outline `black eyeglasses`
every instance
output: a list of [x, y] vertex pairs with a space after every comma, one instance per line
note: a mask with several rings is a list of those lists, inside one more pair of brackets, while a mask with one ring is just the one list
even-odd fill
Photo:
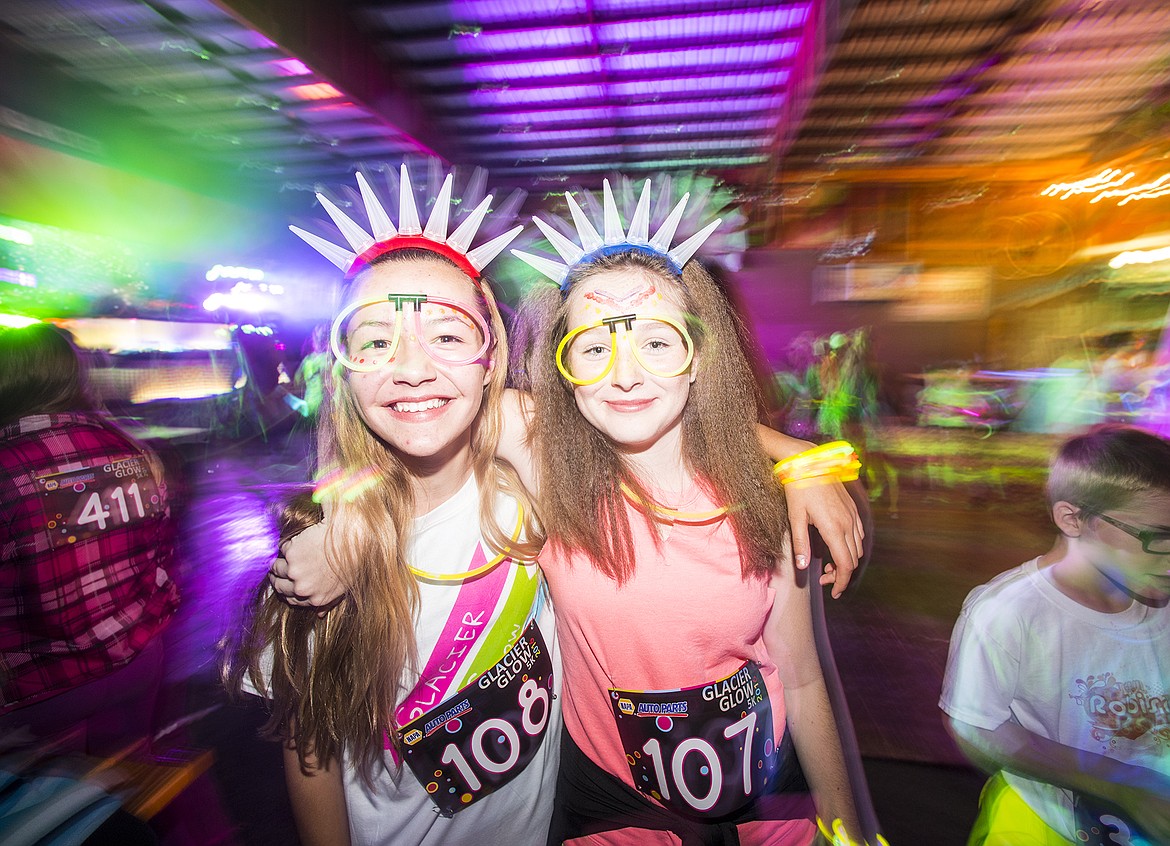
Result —
[[1097, 513], [1096, 516], [1140, 541], [1145, 552], [1160, 555], [1170, 555], [1170, 532], [1162, 531], [1143, 530], [1103, 514]]

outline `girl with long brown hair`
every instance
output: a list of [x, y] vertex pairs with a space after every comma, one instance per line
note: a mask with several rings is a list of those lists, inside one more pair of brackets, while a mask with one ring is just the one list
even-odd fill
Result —
[[[859, 834], [860, 825], [813, 638], [809, 584], [791, 565], [785, 496], [757, 439], [753, 379], [727, 302], [707, 272], [684, 251], [669, 250], [670, 234], [648, 238], [646, 208], [636, 212], [627, 235], [618, 220], [607, 185], [605, 240], [575, 213], [583, 246], [550, 237], [565, 263], [559, 266], [518, 253], [561, 284], [532, 290], [523, 306], [534, 338], [522, 367], [531, 393], [530, 435], [546, 545], [539, 559], [558, 608], [558, 630], [565, 670], [565, 725], [558, 795], [549, 841], [600, 844], [702, 843], [807, 844], [817, 838], [816, 817]], [[816, 808], [803, 807], [792, 767], [797, 752]]]

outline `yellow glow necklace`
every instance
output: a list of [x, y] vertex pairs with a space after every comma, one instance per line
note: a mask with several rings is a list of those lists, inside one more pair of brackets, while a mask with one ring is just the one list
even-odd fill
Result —
[[705, 523], [725, 516], [729, 507], [725, 506], [706, 512], [690, 512], [671, 509], [655, 503], [647, 503], [638, 498], [635, 494], [625, 483], [621, 481], [620, 488], [624, 496], [639, 508], [650, 511], [657, 515], [669, 518], [672, 522], [689, 523]]
[[[418, 569], [408, 564], [408, 570], [417, 577], [431, 581], [444, 582], [455, 582], [468, 580], [487, 573], [491, 571], [508, 557], [511, 550], [510, 545], [482, 566], [471, 570], [452, 574], [436, 573]], [[512, 536], [512, 543], [517, 542], [522, 531], [524, 514], [522, 506], [518, 505], [518, 513], [517, 524]]]

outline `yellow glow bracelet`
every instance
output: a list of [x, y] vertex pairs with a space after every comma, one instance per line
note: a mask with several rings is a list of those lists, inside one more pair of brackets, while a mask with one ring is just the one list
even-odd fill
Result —
[[776, 463], [772, 471], [784, 485], [807, 482], [829, 478], [842, 482], [852, 481], [858, 478], [861, 465], [860, 461], [852, 445], [845, 441], [836, 441], [814, 447]]
[[[430, 581], [447, 582], [464, 581], [488, 573], [508, 557], [511, 550], [510, 545], [488, 562], [472, 570], [452, 574], [436, 573], [426, 571], [407, 565], [409, 571], [417, 577]], [[512, 542], [515, 543], [519, 538], [522, 531], [524, 514], [522, 506], [517, 503], [518, 511], [517, 524], [512, 537]]]
[[[867, 841], [855, 841], [849, 835], [841, 819], [834, 820], [831, 829], [827, 826], [822, 819], [818, 816], [816, 820], [819, 832], [826, 842], [834, 846], [871, 846]], [[877, 834], [877, 841], [873, 846], [889, 846], [888, 841], [881, 834]]]

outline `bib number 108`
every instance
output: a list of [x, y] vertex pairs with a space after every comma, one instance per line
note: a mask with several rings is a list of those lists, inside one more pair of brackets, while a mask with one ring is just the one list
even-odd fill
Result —
[[[483, 784], [472, 765], [484, 772], [499, 775], [506, 773], [518, 763], [521, 751], [520, 737], [515, 726], [502, 718], [491, 718], [479, 724], [472, 734], [468, 744], [472, 762], [468, 760], [464, 753], [456, 743], [450, 743], [444, 748], [440, 761], [445, 764], [452, 764], [470, 790], [477, 791], [482, 789]], [[517, 698], [520, 709], [520, 727], [530, 737], [535, 737], [543, 732], [549, 717], [549, 693], [530, 677], [519, 689]], [[497, 760], [488, 754], [486, 742], [490, 731], [497, 734], [496, 743], [507, 748], [502, 760]], [[538, 714], [537, 719], [532, 718], [534, 709]]]
[[554, 714], [553, 669], [551, 658], [535, 621], [531, 621], [523, 634], [499, 662], [430, 711], [400, 729], [404, 758], [442, 816], [449, 817], [519, 777], [538, 752]]

